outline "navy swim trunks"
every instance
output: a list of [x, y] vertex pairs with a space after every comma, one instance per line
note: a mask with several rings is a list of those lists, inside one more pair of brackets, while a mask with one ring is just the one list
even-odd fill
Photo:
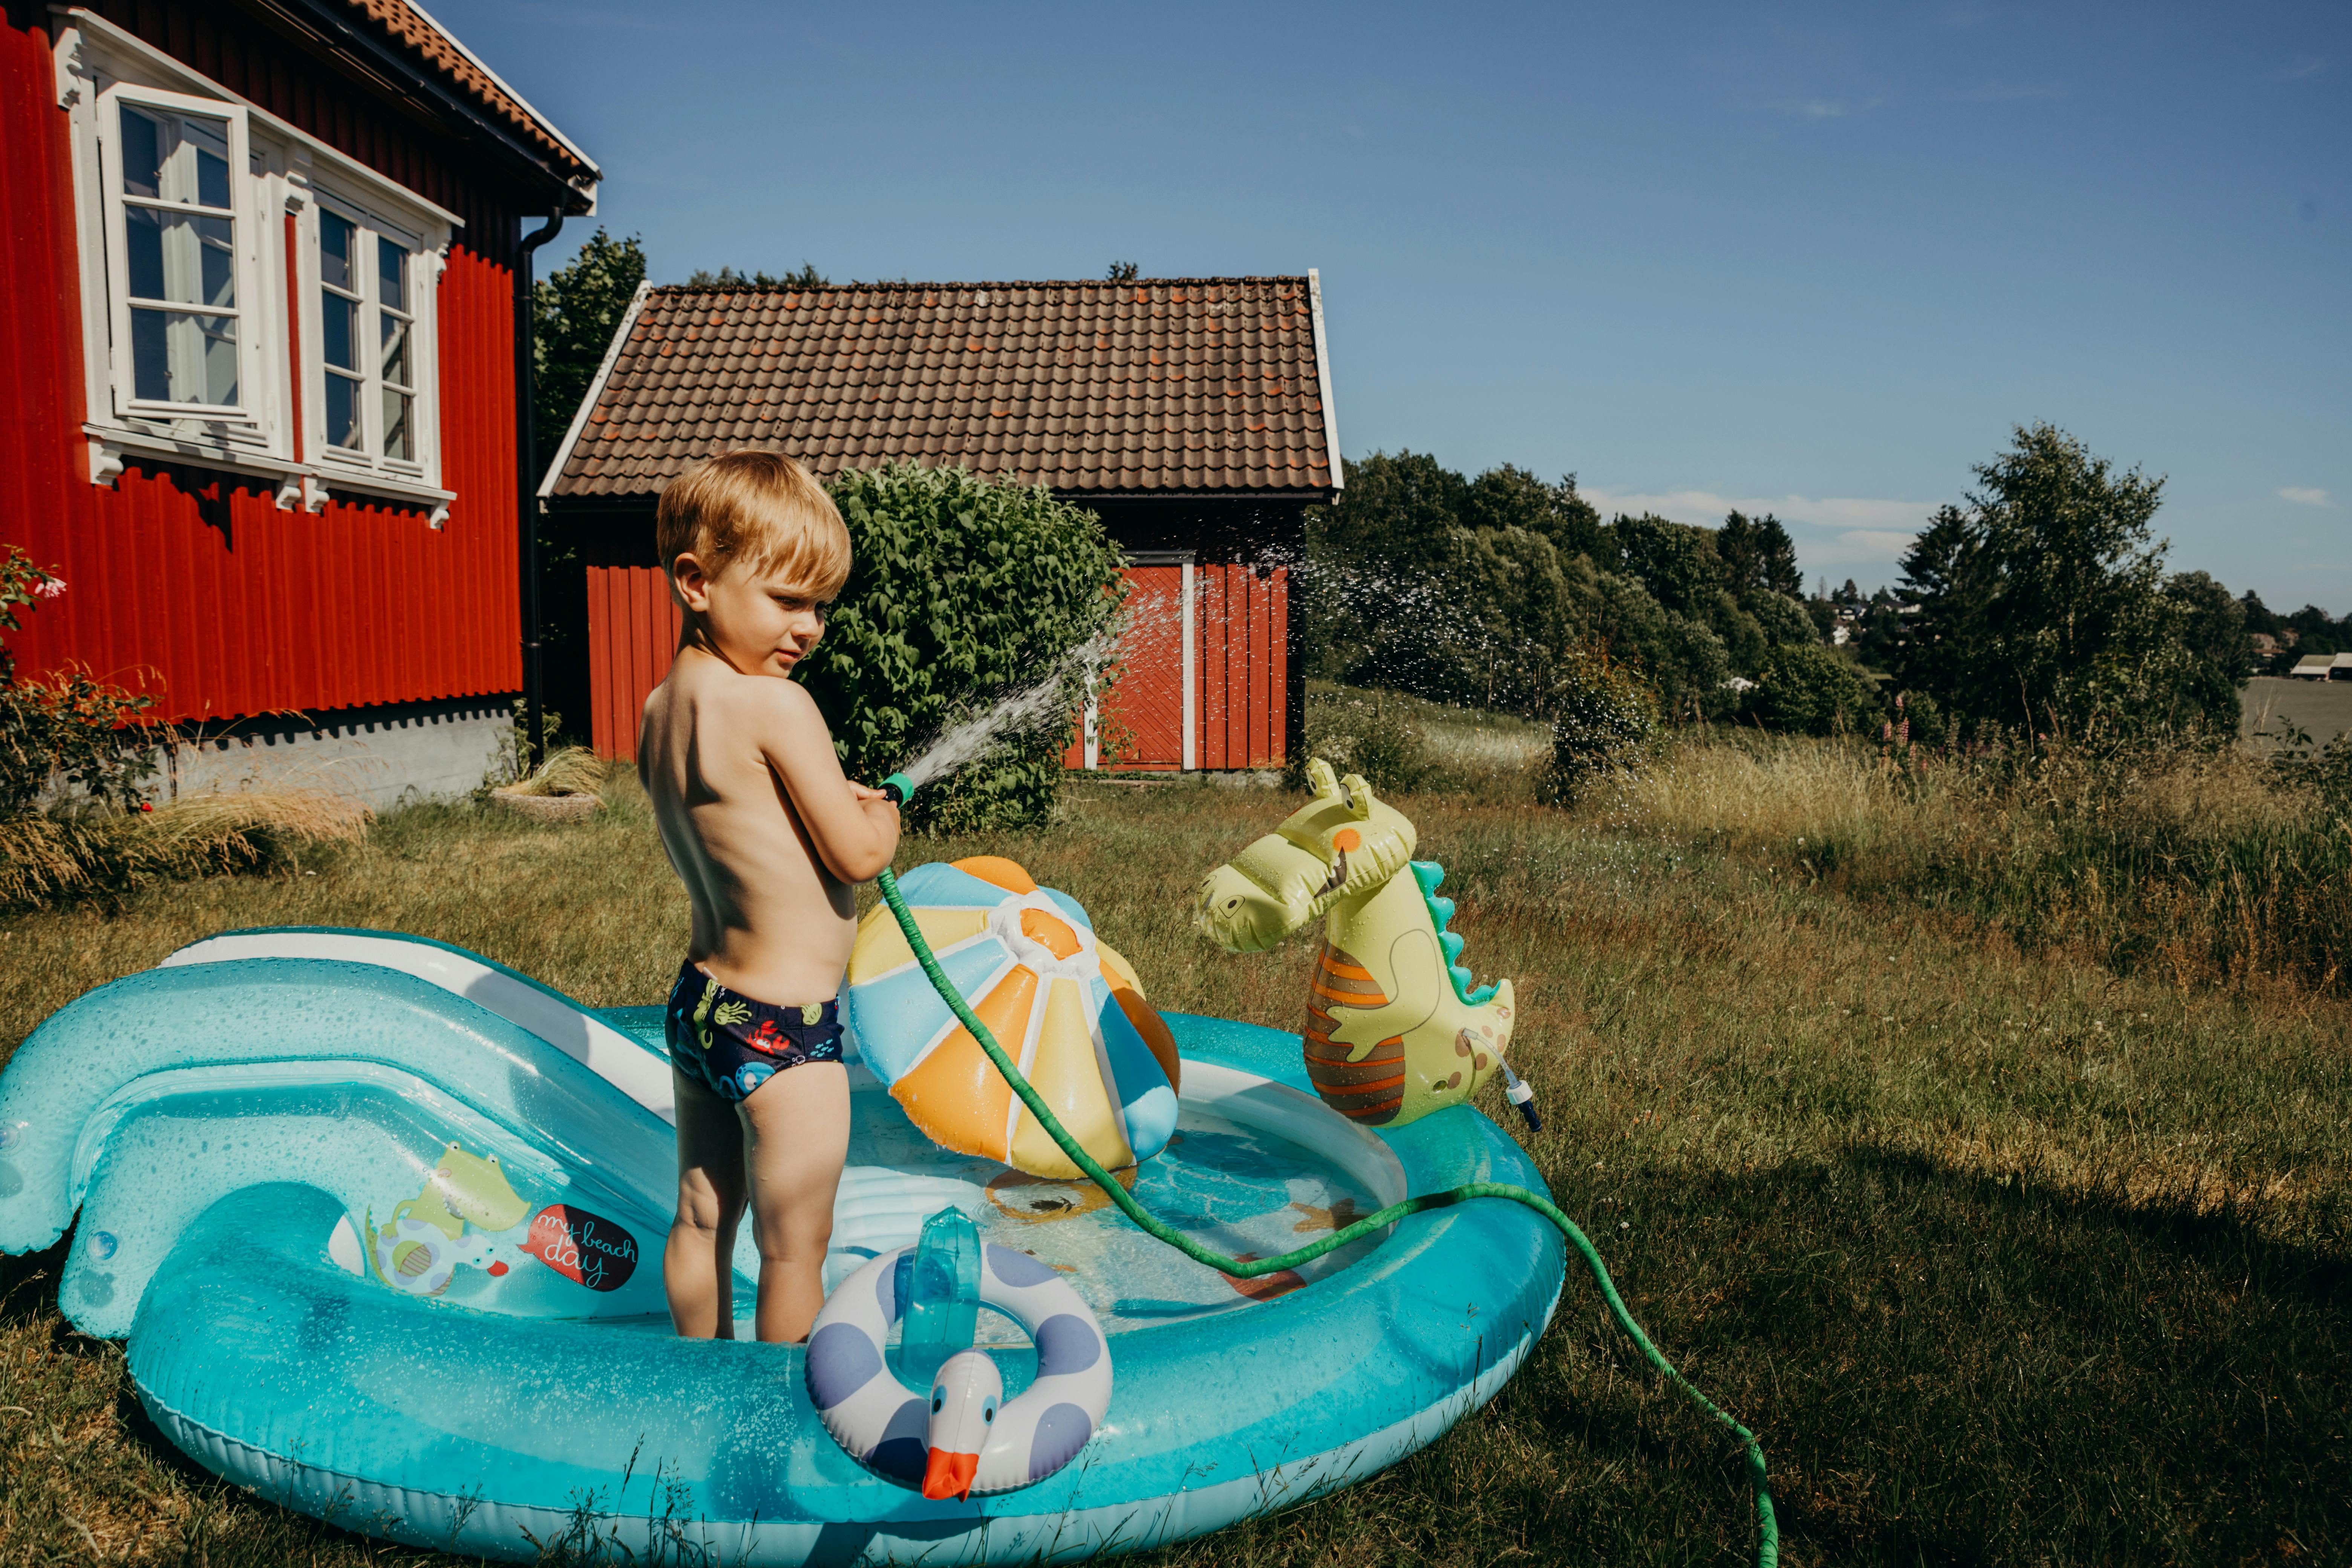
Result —
[[733, 993], [688, 961], [682, 965], [666, 1010], [666, 1035], [671, 1060], [687, 1077], [727, 1100], [740, 1101], [777, 1072], [803, 1063], [842, 1060], [841, 1029], [836, 1001], [788, 1006], [764, 1003]]

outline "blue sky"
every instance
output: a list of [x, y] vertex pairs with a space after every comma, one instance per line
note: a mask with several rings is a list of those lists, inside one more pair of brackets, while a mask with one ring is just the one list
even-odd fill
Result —
[[2105, 456], [2169, 477], [2159, 521], [2177, 568], [2201, 568], [2281, 607], [2352, 604], [2352, 6], [1921, 6], [833, 5], [443, 0], [436, 14], [604, 165], [602, 218], [569, 227], [555, 259], [598, 221], [644, 238], [656, 281], [721, 265], [781, 270], [808, 259], [835, 280], [1089, 278], [1121, 258], [1157, 276], [1322, 271], [1342, 450], [1423, 449], [1467, 472], [1506, 461], [1579, 480], [1603, 505], [1713, 522], [1733, 503], [1788, 521], [1808, 576], [1886, 582], [1906, 534], [2028, 420], [2061, 424]]

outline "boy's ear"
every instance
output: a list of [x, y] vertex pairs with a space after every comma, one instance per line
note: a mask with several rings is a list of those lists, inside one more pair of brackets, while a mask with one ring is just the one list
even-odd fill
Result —
[[688, 611], [697, 614], [707, 613], [709, 602], [709, 580], [702, 564], [691, 552], [679, 554], [671, 563], [669, 577], [672, 593]]

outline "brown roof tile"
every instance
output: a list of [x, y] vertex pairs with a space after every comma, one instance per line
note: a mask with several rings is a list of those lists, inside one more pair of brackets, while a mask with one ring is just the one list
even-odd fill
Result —
[[545, 153], [570, 177], [594, 178], [598, 169], [550, 122], [521, 100], [439, 24], [406, 0], [346, 0], [348, 4], [422, 58], [427, 65]]
[[653, 495], [694, 461], [746, 444], [788, 451], [820, 476], [898, 456], [1017, 476], [1066, 491], [1326, 491], [1332, 482], [1309, 279], [1278, 278], [858, 285], [812, 289], [671, 287], [648, 290], [549, 493], [558, 497]]

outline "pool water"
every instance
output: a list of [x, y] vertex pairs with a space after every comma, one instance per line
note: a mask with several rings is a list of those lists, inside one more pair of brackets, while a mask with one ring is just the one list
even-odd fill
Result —
[[[1293, 1269], [1254, 1279], [1235, 1279], [1197, 1262], [1138, 1229], [1093, 1183], [1043, 1180], [991, 1162], [942, 1151], [916, 1129], [878, 1084], [854, 1094], [850, 1167], [882, 1167], [961, 1184], [958, 1203], [978, 1221], [982, 1240], [1033, 1255], [1065, 1275], [1108, 1333], [1244, 1310], [1347, 1267], [1379, 1242], [1370, 1236]], [[1267, 1258], [1307, 1245], [1381, 1206], [1366, 1185], [1339, 1167], [1271, 1129], [1186, 1102], [1167, 1149], [1142, 1166], [1132, 1191], [1145, 1209], [1207, 1247], [1237, 1258]], [[983, 1313], [981, 1342], [1017, 1342], [1026, 1338], [1007, 1321]], [[855, 1256], [886, 1249], [836, 1233], [835, 1247]]]

